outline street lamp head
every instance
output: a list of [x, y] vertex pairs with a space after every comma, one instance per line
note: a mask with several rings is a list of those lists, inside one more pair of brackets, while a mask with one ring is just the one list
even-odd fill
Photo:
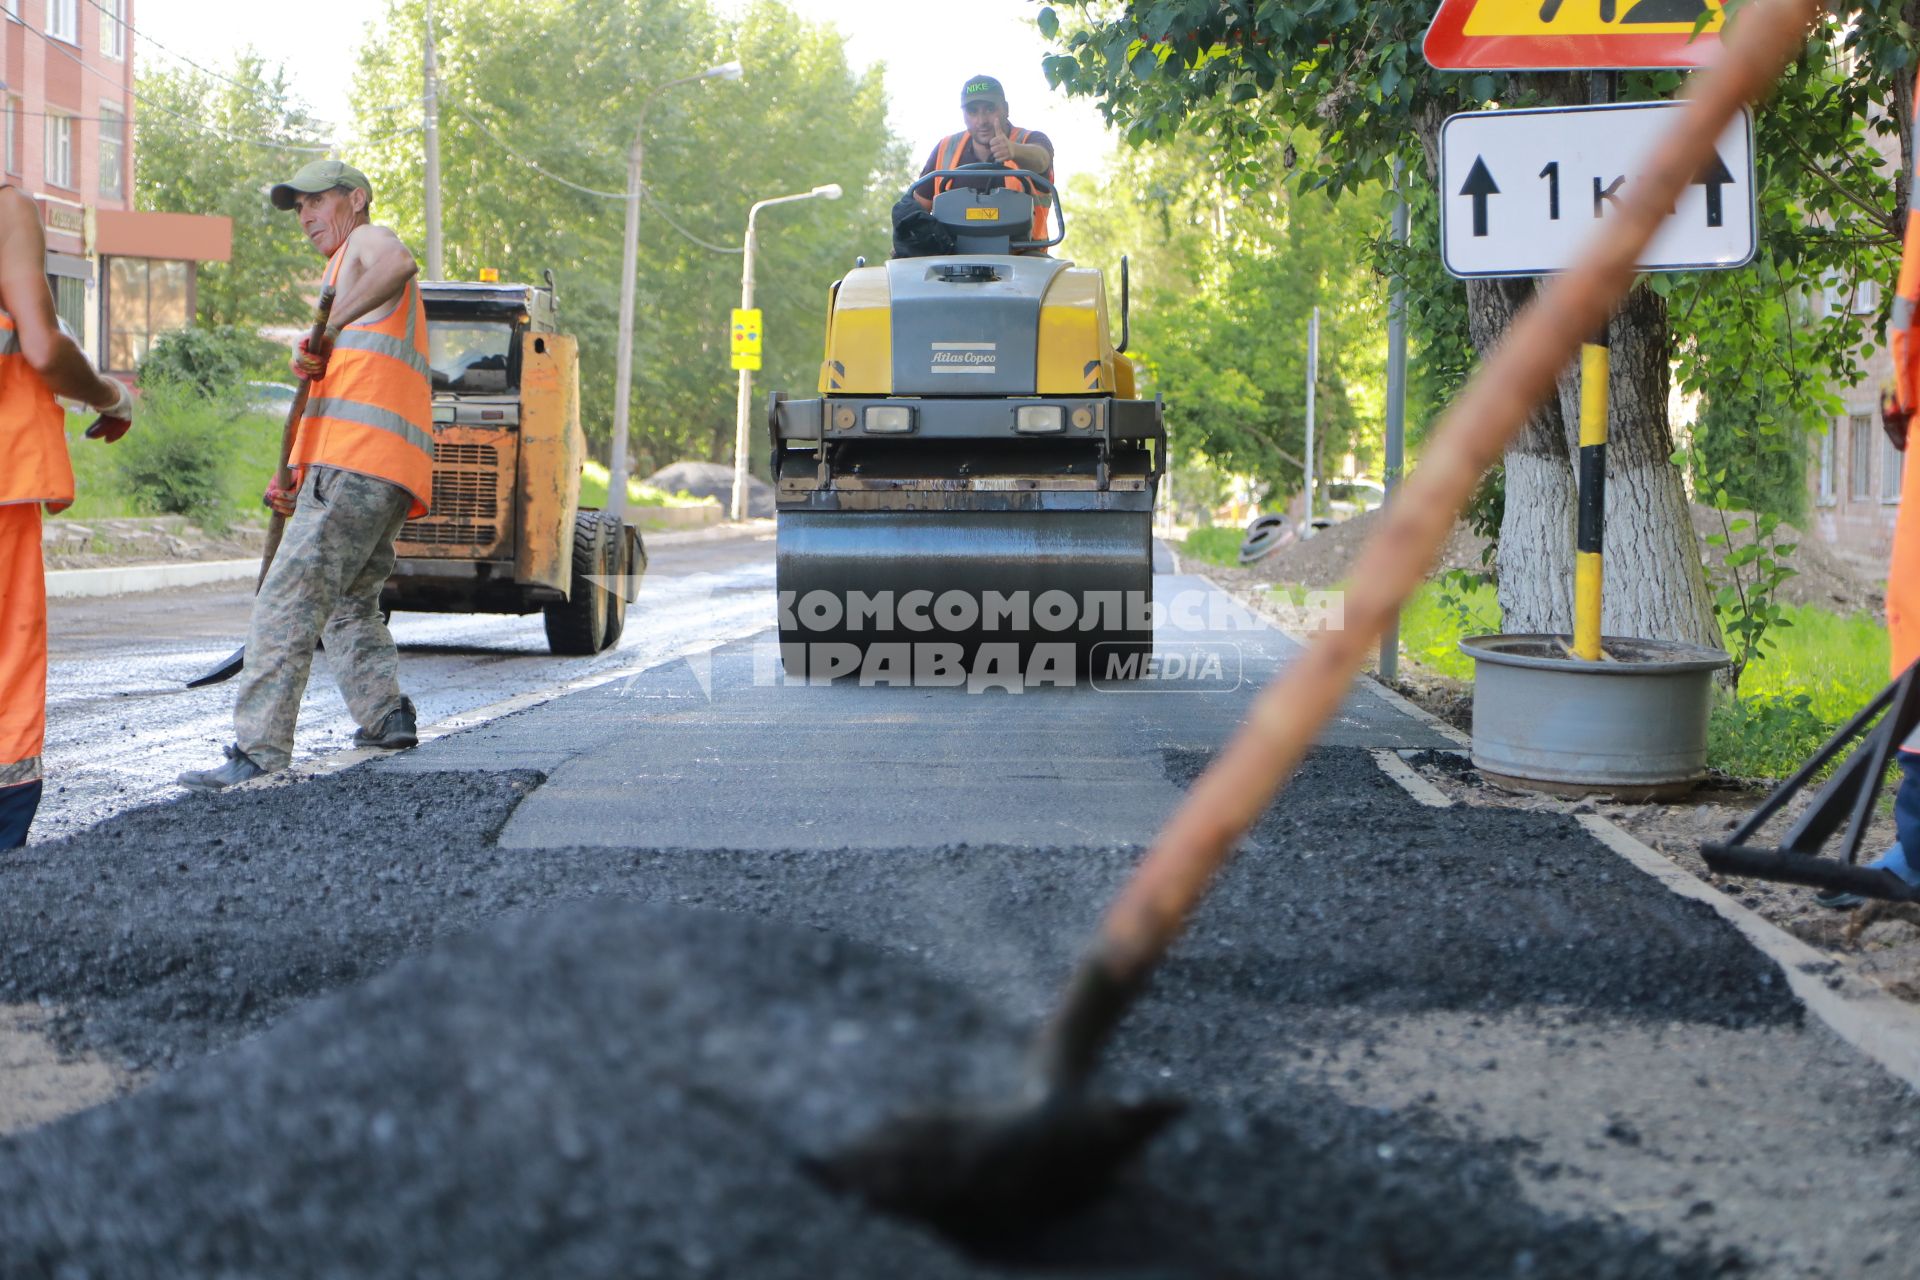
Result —
[[743, 65], [736, 60], [717, 66], [713, 67], [702, 73], [700, 78], [737, 81], [743, 78], [744, 72]]
[[842, 187], [838, 184], [825, 184], [814, 188], [810, 194], [814, 196], [830, 200], [839, 200], [843, 194]]

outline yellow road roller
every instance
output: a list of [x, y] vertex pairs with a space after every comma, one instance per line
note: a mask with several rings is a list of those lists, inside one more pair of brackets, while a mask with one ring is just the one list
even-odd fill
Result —
[[[1152, 647], [1152, 515], [1166, 455], [1163, 405], [1137, 396], [1126, 348], [1126, 268], [1123, 260], [1119, 340], [1113, 338], [1104, 274], [1046, 254], [1066, 235], [1058, 197], [1041, 175], [993, 166], [969, 166], [922, 176], [957, 180], [932, 200], [933, 254], [893, 257], [882, 266], [858, 265], [830, 289], [825, 353], [816, 397], [773, 396], [769, 414], [777, 508], [777, 576], [782, 660], [789, 676], [840, 677], [883, 656], [894, 679], [909, 662], [915, 683], [940, 683], [987, 656], [1070, 665], [1077, 676], [1134, 670]], [[1052, 240], [1033, 239], [1035, 199], [1049, 200], [1060, 232]]]

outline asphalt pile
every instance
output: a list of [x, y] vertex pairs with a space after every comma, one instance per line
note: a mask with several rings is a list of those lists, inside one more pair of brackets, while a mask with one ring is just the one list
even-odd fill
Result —
[[[1045, 1009], [1100, 909], [1136, 859], [1137, 849], [864, 851], [807, 855], [500, 849], [490, 841], [537, 776], [368, 772], [135, 812], [78, 837], [0, 859], [0, 1000], [45, 999], [65, 1008], [68, 1041], [171, 1070], [141, 1093], [0, 1144], [0, 1275], [536, 1275], [1705, 1276], [1737, 1272], [1743, 1261], [1608, 1220], [1542, 1212], [1515, 1181], [1513, 1150], [1459, 1134], [1420, 1110], [1353, 1106], [1303, 1069], [1329, 1046], [1385, 1033], [1402, 1014], [1549, 1005], [1567, 1015], [1732, 1027], [1792, 1027], [1801, 1015], [1778, 972], [1717, 919], [1641, 880], [1560, 816], [1419, 809], [1358, 751], [1317, 752], [1222, 881], [1115, 1046], [1101, 1084], [1121, 1095], [1174, 1094], [1192, 1105], [1108, 1200], [1076, 1220], [974, 1253], [825, 1190], [805, 1162], [913, 1104], [1005, 1098], [1019, 1067], [1023, 1032]], [[1173, 752], [1166, 771], [1185, 783], [1205, 758]]]

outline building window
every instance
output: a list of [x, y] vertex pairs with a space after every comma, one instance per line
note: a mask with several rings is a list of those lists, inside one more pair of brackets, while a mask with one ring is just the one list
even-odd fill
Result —
[[1874, 496], [1872, 469], [1874, 439], [1878, 433], [1874, 429], [1871, 416], [1867, 414], [1850, 415], [1848, 429], [1850, 461], [1849, 494], [1851, 499], [1862, 501], [1871, 500]]
[[186, 327], [191, 319], [192, 266], [187, 262], [110, 257], [106, 275], [107, 367], [110, 372], [133, 373], [157, 336]]
[[99, 139], [99, 194], [105, 198], [122, 199], [125, 195], [125, 117], [112, 107], [103, 104], [98, 125]]
[[1819, 504], [1829, 506], [1834, 504], [1837, 496], [1836, 489], [1835, 460], [1838, 425], [1835, 424], [1822, 434], [1818, 447], [1818, 477], [1817, 500]]
[[87, 283], [84, 279], [70, 276], [60, 275], [48, 277], [59, 319], [76, 342], [81, 341], [85, 332]]
[[0, 0], [0, 11], [4, 11], [5, 15], [16, 20], [20, 20], [20, 0]]
[[78, 0], [48, 0], [47, 35], [74, 44], [78, 44], [77, 19]]
[[1880, 436], [1881, 470], [1880, 487], [1880, 496], [1883, 503], [1898, 503], [1901, 499], [1903, 484], [1903, 454], [1894, 448], [1891, 440], [1881, 431]]
[[0, 112], [0, 130], [4, 130], [4, 157], [6, 173], [16, 175], [20, 173], [20, 148], [19, 143], [20, 99], [8, 95]]
[[118, 60], [125, 59], [125, 33], [124, 22], [125, 0], [93, 0], [101, 13], [101, 41], [102, 51], [107, 57]]
[[73, 117], [50, 111], [46, 119], [46, 146], [45, 179], [49, 184], [72, 190], [74, 186], [73, 171]]

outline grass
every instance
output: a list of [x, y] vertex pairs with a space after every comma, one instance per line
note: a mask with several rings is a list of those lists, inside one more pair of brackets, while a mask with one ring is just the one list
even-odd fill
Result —
[[1183, 556], [1226, 567], [1236, 567], [1238, 563], [1238, 551], [1245, 535], [1238, 529], [1226, 527], [1210, 527], [1192, 530], [1181, 543], [1180, 552]]
[[[231, 522], [263, 522], [265, 518], [261, 497], [278, 459], [282, 421], [257, 414], [243, 414], [229, 422], [222, 480], [225, 498], [220, 511]], [[85, 438], [83, 433], [95, 415], [67, 415], [68, 443], [76, 480], [76, 502], [57, 519], [84, 521], [146, 515], [137, 508], [115, 462], [115, 453], [126, 441], [111, 445]], [[160, 429], [151, 419], [137, 418], [132, 432]]]
[[[697, 498], [685, 493], [669, 493], [629, 477], [628, 488], [628, 505], [630, 509], [634, 507], [696, 507], [713, 503], [712, 498]], [[606, 466], [590, 460], [584, 465], [581, 485], [580, 506], [604, 509], [609, 492], [610, 472]]]

